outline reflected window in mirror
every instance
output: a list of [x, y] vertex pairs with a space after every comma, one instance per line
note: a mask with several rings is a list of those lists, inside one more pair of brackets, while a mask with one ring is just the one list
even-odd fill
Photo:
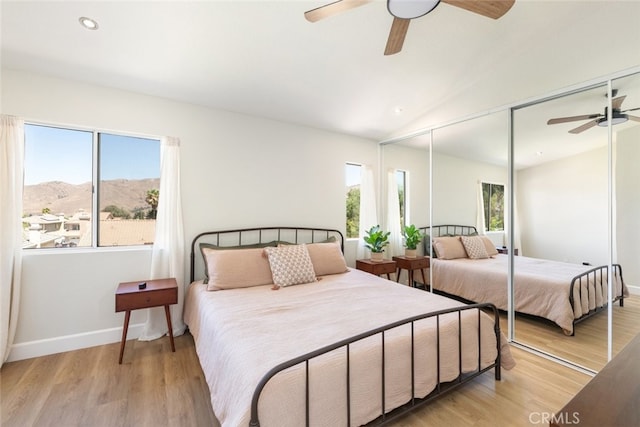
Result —
[[351, 163], [347, 163], [345, 171], [346, 183], [346, 238], [358, 238], [359, 234], [360, 206], [361, 168], [363, 167], [359, 164]]
[[399, 203], [400, 213], [400, 225], [402, 231], [407, 224], [406, 211], [407, 213], [407, 177], [407, 172], [402, 170], [395, 170], [398, 192]]
[[494, 183], [482, 182], [482, 195], [484, 210], [484, 223], [486, 231], [504, 231], [504, 185]]

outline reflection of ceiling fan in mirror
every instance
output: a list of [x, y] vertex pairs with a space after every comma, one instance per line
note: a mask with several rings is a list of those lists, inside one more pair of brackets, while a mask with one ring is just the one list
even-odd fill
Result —
[[[569, 133], [578, 134], [597, 125], [603, 127], [608, 127], [608, 107], [605, 107], [603, 115], [598, 113], [585, 115], [549, 119], [547, 123], [549, 125], [576, 121], [591, 120], [586, 123], [569, 131]], [[640, 107], [624, 110], [622, 110], [622, 104], [626, 97], [624, 96], [616, 97], [618, 91], [615, 88], [612, 92], [612, 112], [611, 116], [613, 125], [619, 124], [631, 120], [640, 122], [640, 117], [627, 114], [625, 113], [632, 111], [640, 110]]]
[[[384, 54], [391, 55], [401, 51], [408, 28], [411, 19], [420, 17], [430, 12], [441, 2], [446, 3], [489, 18], [498, 19], [510, 10], [516, 0], [499, 0], [495, 1], [487, 0], [387, 0], [387, 8], [390, 14], [394, 17]], [[305, 12], [305, 17], [308, 21], [313, 22], [362, 5], [368, 3], [373, 0], [339, 0]]]

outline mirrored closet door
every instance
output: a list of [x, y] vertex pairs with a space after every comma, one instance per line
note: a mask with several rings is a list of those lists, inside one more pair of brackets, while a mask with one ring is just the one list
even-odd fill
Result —
[[617, 303], [612, 306], [612, 353], [614, 357], [634, 336], [640, 333], [640, 297], [638, 293], [640, 286], [640, 251], [637, 244], [640, 240], [640, 166], [640, 105], [640, 72], [632, 75], [612, 80], [612, 87], [618, 97], [624, 96], [621, 106], [622, 111], [627, 111], [627, 121], [614, 126], [612, 153], [613, 157], [612, 188], [613, 220], [612, 253], [613, 262], [621, 265], [625, 284], [633, 294], [624, 300], [624, 308]]
[[[603, 111], [607, 103], [607, 84], [515, 109], [513, 116], [513, 136], [514, 174], [516, 206], [514, 224], [521, 258], [514, 260], [514, 267], [515, 340], [521, 343], [592, 370], [599, 370], [607, 361], [606, 281], [590, 275], [574, 280], [594, 281], [584, 286], [585, 294], [575, 291], [572, 300], [570, 290], [572, 280], [593, 267], [607, 265], [609, 260], [608, 191], [608, 166], [609, 162], [607, 129], [596, 125], [591, 116]], [[604, 308], [603, 312], [574, 326], [574, 316], [586, 315], [600, 307]]]
[[[410, 203], [407, 208], [409, 222], [421, 226], [446, 224], [472, 226], [491, 240], [491, 245], [500, 253], [506, 278], [484, 280], [498, 283], [503, 292], [496, 295], [494, 303], [502, 310], [503, 330], [515, 343], [594, 372], [599, 370], [640, 331], [640, 266], [636, 242], [640, 239], [640, 119], [640, 73], [619, 73], [617, 79], [596, 81], [523, 104], [432, 128], [383, 146], [381, 167], [385, 170], [411, 168]], [[572, 288], [585, 288], [585, 293], [574, 296], [573, 306], [561, 308], [556, 302], [571, 295], [570, 281], [564, 285], [565, 296], [535, 298], [527, 294], [532, 286], [528, 278], [540, 272], [549, 277], [570, 275], [588, 282]], [[431, 287], [463, 299], [474, 300], [471, 295], [447, 287], [431, 260]], [[619, 275], [632, 294], [624, 299], [624, 307], [614, 300], [621, 292]], [[603, 285], [591, 284], [582, 273], [596, 270]], [[390, 181], [383, 179], [381, 194], [386, 194]], [[573, 318], [592, 313], [574, 324]], [[501, 219], [493, 210], [504, 212]]]

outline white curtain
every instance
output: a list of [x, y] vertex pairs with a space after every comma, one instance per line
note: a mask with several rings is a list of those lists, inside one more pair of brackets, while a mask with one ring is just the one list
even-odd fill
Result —
[[[514, 248], [518, 249], [518, 254], [521, 256], [525, 256], [521, 242], [521, 235], [519, 223], [518, 207], [517, 203], [517, 199], [514, 191], [513, 210], [513, 218], [514, 222], [513, 226], [514, 234]], [[505, 224], [505, 230], [509, 230], [509, 215], [505, 214], [504, 220]], [[506, 208], [505, 213], [509, 212], [509, 202], [508, 195], [505, 191]], [[506, 239], [506, 233], [505, 236]]]
[[[156, 223], [156, 232], [153, 246], [150, 279], [156, 279], [172, 277], [176, 279], [178, 286], [178, 304], [170, 306], [173, 332], [174, 336], [182, 335], [186, 329], [182, 319], [185, 269], [184, 260], [184, 238], [180, 186], [180, 142], [178, 138], [164, 137], [161, 142], [161, 173]], [[143, 341], [150, 341], [164, 336], [169, 332], [163, 307], [157, 307], [148, 310], [148, 318], [139, 339]]]
[[400, 221], [400, 206], [398, 188], [396, 177], [396, 170], [390, 168], [387, 175], [387, 231], [391, 233], [389, 237], [389, 244], [386, 251], [387, 253], [385, 258], [391, 258], [397, 255], [403, 255], [403, 236]]
[[378, 225], [375, 191], [375, 182], [372, 168], [368, 165], [361, 165], [360, 199], [359, 230], [359, 238], [356, 255], [358, 259], [369, 258], [368, 250], [364, 245], [363, 239], [365, 235], [365, 230], [369, 230], [373, 226]]
[[480, 235], [486, 235], [485, 220], [484, 207], [483, 186], [482, 181], [479, 180], [477, 183], [477, 204], [476, 227], [477, 230]]
[[18, 316], [20, 293], [22, 258], [22, 211], [24, 144], [24, 121], [15, 117], [3, 115], [0, 118], [0, 185], [0, 243], [0, 346], [1, 366], [8, 358], [15, 335]]

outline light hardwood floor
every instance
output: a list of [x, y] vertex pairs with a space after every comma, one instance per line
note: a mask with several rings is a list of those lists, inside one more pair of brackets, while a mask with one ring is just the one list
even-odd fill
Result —
[[[118, 365], [119, 343], [4, 364], [1, 372], [2, 426], [217, 426], [210, 404], [208, 390], [195, 353], [192, 336], [186, 335], [176, 338], [176, 354], [170, 351], [168, 340], [164, 339], [151, 342], [128, 341], [123, 364]], [[492, 373], [488, 373], [454, 393], [399, 421], [395, 425], [405, 427], [474, 425], [483, 426], [530, 425], [529, 416], [536, 422], [539, 413], [548, 413], [559, 410], [591, 377], [514, 348], [513, 352], [518, 364], [512, 371], [503, 371], [502, 381], [496, 383]]]
[[[4, 364], [0, 372], [1, 426], [218, 426], [210, 405], [208, 390], [197, 357], [192, 337], [188, 334], [175, 339], [176, 352], [172, 354], [168, 338], [150, 342], [128, 341], [122, 366], [118, 364], [119, 343], [112, 344]], [[510, 426], [549, 425], [541, 421], [561, 408], [590, 380], [590, 376], [514, 347], [512, 351], [518, 365], [510, 371], [503, 370], [502, 381], [495, 381], [491, 371], [454, 392], [396, 422], [396, 427]], [[623, 337], [631, 336], [631, 331], [618, 333]], [[640, 325], [639, 317], [634, 317], [633, 324]]]

